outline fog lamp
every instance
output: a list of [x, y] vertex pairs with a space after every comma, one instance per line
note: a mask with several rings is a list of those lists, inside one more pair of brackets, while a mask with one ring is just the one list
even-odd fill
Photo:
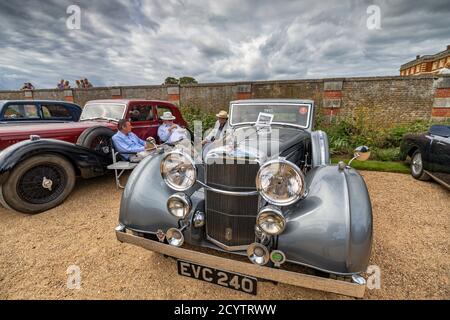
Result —
[[174, 228], [170, 228], [166, 233], [166, 238], [169, 244], [173, 246], [180, 247], [184, 242], [184, 237], [182, 233], [179, 229]]
[[279, 235], [285, 230], [286, 220], [281, 211], [281, 210], [273, 206], [265, 206], [259, 213], [257, 217], [257, 226], [264, 232], [270, 235]]
[[191, 201], [189, 197], [183, 193], [176, 193], [169, 197], [169, 198], [167, 202], [167, 208], [170, 214], [174, 216], [179, 219], [184, 219], [191, 210], [192, 206], [192, 205]]

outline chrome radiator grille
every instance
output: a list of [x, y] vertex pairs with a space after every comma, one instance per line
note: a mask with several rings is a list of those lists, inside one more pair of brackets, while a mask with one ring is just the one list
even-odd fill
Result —
[[[206, 225], [207, 235], [212, 239], [222, 244], [223, 248], [231, 250], [237, 250], [241, 247], [249, 245], [255, 241], [255, 231], [254, 231], [258, 209], [258, 194], [247, 196], [219, 193], [208, 189], [205, 194], [206, 198]], [[210, 164], [205, 166], [206, 172], [206, 179], [207, 185], [216, 189], [235, 192], [244, 192], [255, 191], [255, 179], [259, 166], [257, 163], [247, 163], [245, 164]]]

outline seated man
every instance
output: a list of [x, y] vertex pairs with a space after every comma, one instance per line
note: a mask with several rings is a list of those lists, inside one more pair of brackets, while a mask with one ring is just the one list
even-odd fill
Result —
[[[131, 133], [132, 128], [131, 123], [125, 119], [121, 119], [118, 123], [118, 131], [112, 138], [115, 148], [121, 155], [125, 160], [138, 161], [149, 155], [149, 151], [153, 150], [155, 148], [154, 139], [150, 137], [147, 141], [145, 141], [136, 136], [132, 131]], [[124, 153], [136, 153], [135, 157], [129, 154]], [[154, 141], [149, 141], [150, 138]]]
[[228, 128], [228, 114], [226, 111], [222, 110], [216, 115], [217, 120], [214, 127], [205, 138], [202, 142], [202, 145], [205, 145], [215, 141], [221, 138], [223, 138]]
[[181, 132], [178, 130], [183, 129], [172, 121], [176, 119], [169, 110], [168, 112], [164, 112], [163, 116], [161, 116], [161, 120], [163, 120], [163, 124], [158, 128], [158, 136], [159, 138], [162, 143], [171, 143], [176, 142], [174, 138], [171, 138], [172, 134], [176, 132]]

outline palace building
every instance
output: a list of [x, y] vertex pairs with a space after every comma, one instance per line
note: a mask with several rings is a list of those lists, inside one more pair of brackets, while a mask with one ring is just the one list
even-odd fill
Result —
[[403, 76], [415, 75], [428, 74], [435, 74], [445, 67], [446, 63], [450, 63], [450, 45], [447, 45], [446, 50], [437, 53], [433, 55], [425, 55], [423, 56], [417, 55], [415, 60], [413, 60], [404, 64], [400, 67], [400, 75]]

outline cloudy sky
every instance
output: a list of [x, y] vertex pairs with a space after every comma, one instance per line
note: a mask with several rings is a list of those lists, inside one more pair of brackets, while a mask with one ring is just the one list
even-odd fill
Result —
[[[200, 82], [216, 82], [258, 80], [315, 78], [349, 76], [398, 75], [400, 65], [414, 58], [418, 54], [433, 54], [443, 50], [450, 42], [450, 28], [448, 22], [450, 14], [450, 0], [436, 1], [403, 0], [294, 1], [236, 0], [207, 1], [191, 0], [105, 0], [83, 1], [49, 0], [45, 1], [25, 0], [12, 1], [0, 0], [0, 89], [17, 89], [26, 81], [30, 81], [38, 88], [54, 88], [59, 78], [69, 79], [72, 85], [75, 79], [87, 76], [96, 86], [161, 84], [167, 76], [193, 76]], [[69, 5], [77, 5], [81, 10], [79, 31], [70, 29], [66, 25], [75, 22], [67, 12]], [[380, 29], [374, 28], [377, 14], [367, 8], [375, 4], [380, 10]]]

